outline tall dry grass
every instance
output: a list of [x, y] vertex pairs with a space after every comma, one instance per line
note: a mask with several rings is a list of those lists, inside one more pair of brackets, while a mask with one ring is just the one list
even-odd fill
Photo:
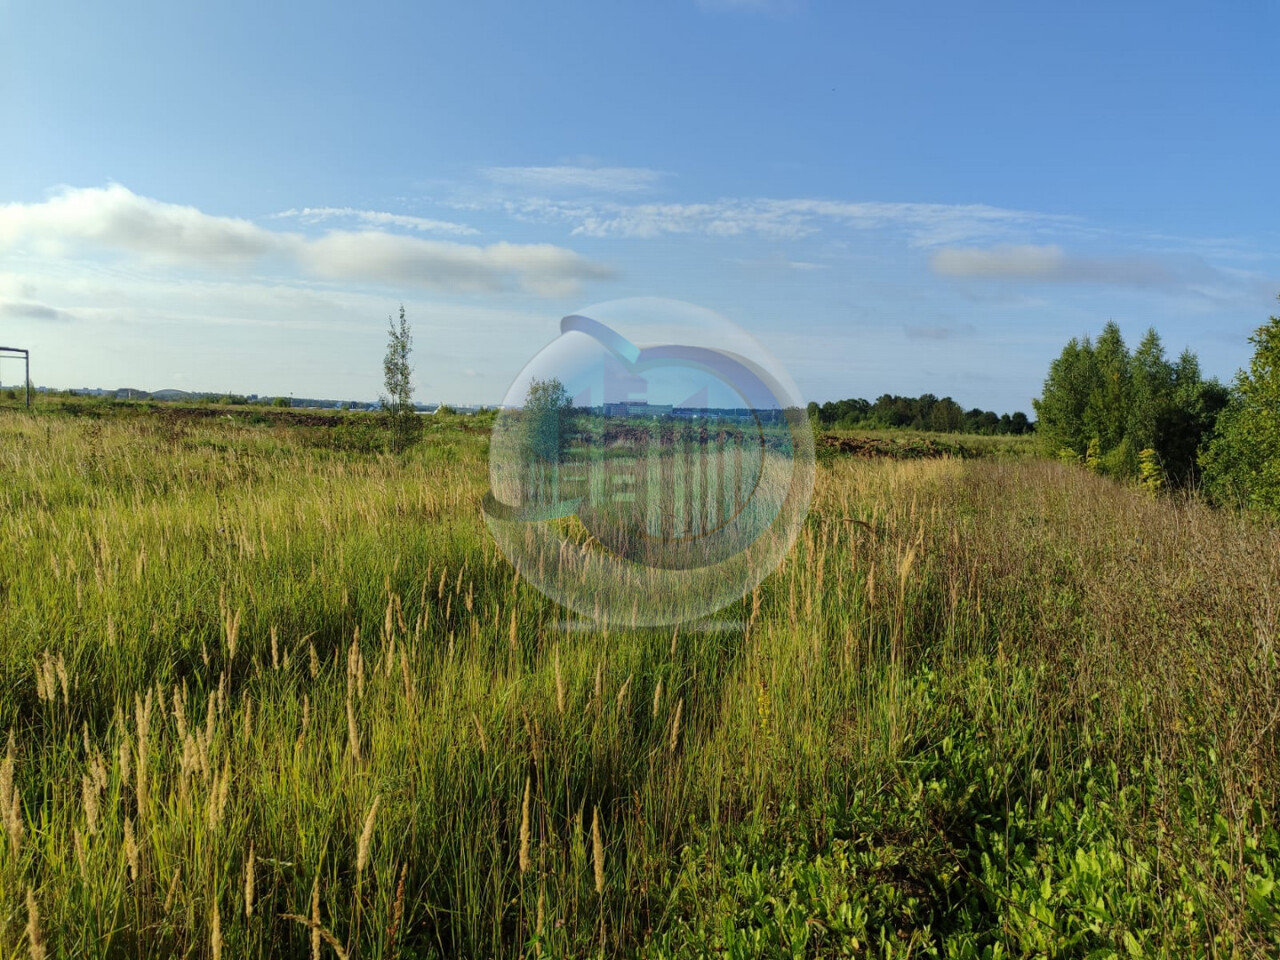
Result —
[[1153, 498], [1055, 463], [997, 461], [874, 463], [838, 459], [820, 470], [811, 515], [793, 552], [769, 580], [720, 616], [736, 629], [561, 632], [562, 611], [518, 580], [488, 538], [478, 507], [485, 480], [482, 442], [446, 422], [405, 459], [346, 454], [299, 443], [288, 429], [211, 422], [178, 430], [150, 422], [4, 415], [0, 428], [0, 724], [8, 743], [0, 774], [0, 952], [7, 956], [391, 956], [800, 954], [1071, 955], [1112, 947], [1156, 955], [1267, 955], [1278, 941], [1270, 887], [1280, 771], [1276, 651], [1280, 537], [1192, 502]]

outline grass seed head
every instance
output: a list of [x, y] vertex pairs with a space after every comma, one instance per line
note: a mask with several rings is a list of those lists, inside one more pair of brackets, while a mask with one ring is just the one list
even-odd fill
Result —
[[26, 930], [30, 960], [43, 960], [46, 956], [46, 951], [43, 941], [40, 927], [38, 906], [33, 889], [28, 885], [26, 892], [27, 921]]
[[357, 853], [357, 873], [362, 875], [368, 863], [371, 841], [380, 800], [376, 795], [365, 819], [362, 831], [359, 838]]
[[604, 891], [605, 873], [605, 855], [600, 826], [598, 804], [593, 809], [593, 817], [591, 829], [593, 852], [593, 867], [595, 888], [598, 895], [602, 895]]
[[253, 911], [255, 888], [255, 847], [251, 840], [246, 866], [244, 892], [246, 918], [252, 916]]
[[522, 806], [521, 823], [519, 835], [519, 869], [522, 874], [527, 873], [530, 865], [531, 827], [530, 823], [531, 805], [531, 776], [527, 774]]

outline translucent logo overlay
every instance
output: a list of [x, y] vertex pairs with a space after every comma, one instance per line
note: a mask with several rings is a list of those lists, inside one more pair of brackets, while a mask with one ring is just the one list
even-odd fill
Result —
[[807, 515], [814, 479], [814, 446], [809, 422], [793, 383], [778, 363], [747, 333], [714, 312], [679, 301], [643, 298], [603, 303], [562, 319], [560, 336], [535, 356], [513, 382], [494, 424], [489, 457], [490, 489], [483, 504], [486, 521], [500, 548], [524, 578], [565, 607], [603, 626], [630, 627], [667, 625], [705, 618], [751, 591], [784, 559]]

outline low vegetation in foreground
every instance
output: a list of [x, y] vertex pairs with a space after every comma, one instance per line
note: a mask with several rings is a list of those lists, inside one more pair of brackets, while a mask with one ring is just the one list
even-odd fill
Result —
[[1277, 611], [1280, 536], [1274, 527], [1117, 484], [1075, 465], [1033, 460], [823, 458], [809, 520], [785, 565], [722, 616], [723, 631], [563, 632], [561, 611], [515, 577], [488, 537], [478, 506], [486, 486], [484, 435], [463, 418], [433, 417], [420, 444], [398, 457], [282, 422], [5, 414], [0, 417], [0, 949], [2, 957], [864, 956], [909, 957], [1265, 957], [1280, 951]]

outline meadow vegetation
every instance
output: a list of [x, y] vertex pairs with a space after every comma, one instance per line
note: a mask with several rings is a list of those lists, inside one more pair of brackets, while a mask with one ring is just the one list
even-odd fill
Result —
[[[1073, 465], [1016, 456], [822, 459], [811, 512], [792, 554], [762, 586], [719, 615], [719, 629], [565, 630], [563, 611], [513, 575], [484, 526], [486, 421], [446, 414], [428, 419], [421, 443], [396, 456], [374, 442], [335, 442], [336, 428], [280, 418], [177, 418], [102, 407], [96, 417], [45, 404], [35, 415], [0, 411], [0, 957], [357, 957], [509, 956], [1264, 957], [1280, 952], [1280, 753], [1276, 650], [1280, 536], [1275, 526], [1208, 508], [1186, 495], [1153, 497]], [[350, 416], [340, 428], [356, 438], [370, 421]]]

